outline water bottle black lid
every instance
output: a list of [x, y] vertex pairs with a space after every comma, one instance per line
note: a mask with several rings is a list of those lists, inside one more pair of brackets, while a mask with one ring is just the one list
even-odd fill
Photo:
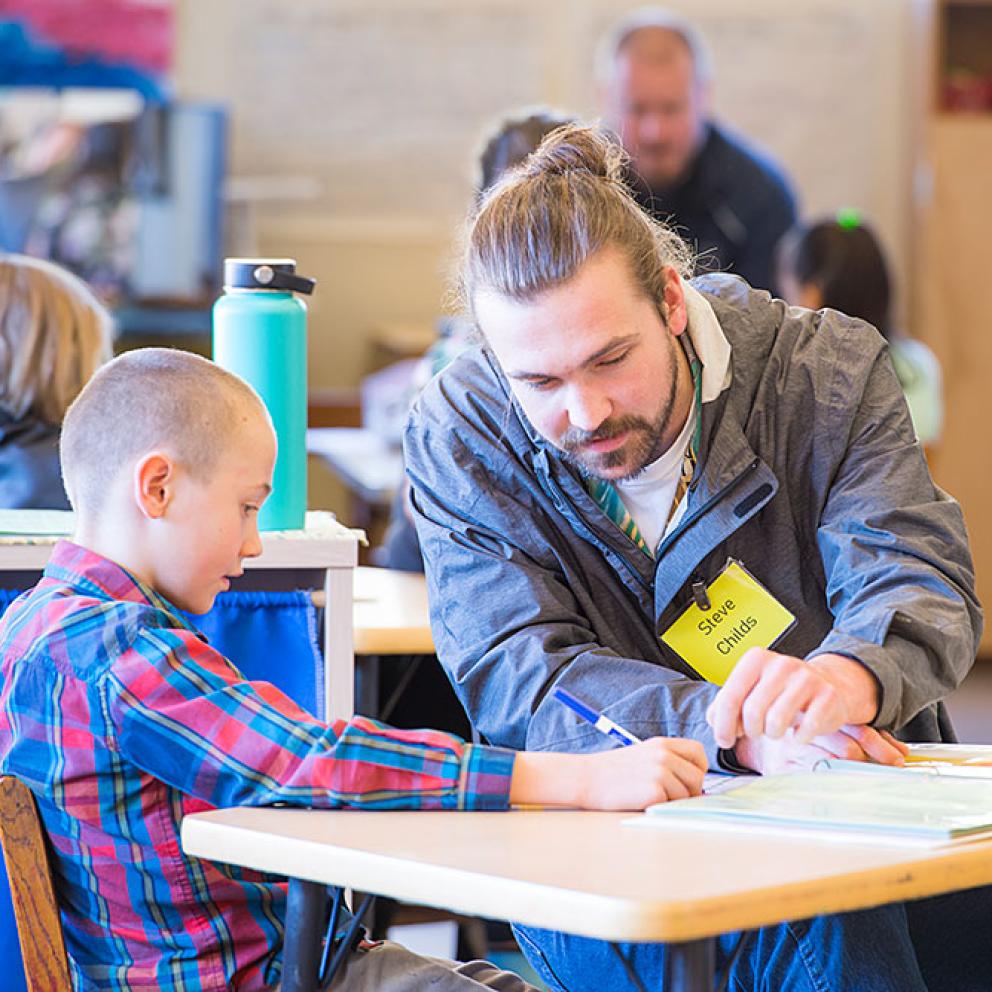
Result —
[[294, 274], [296, 263], [294, 259], [250, 258], [226, 258], [224, 264], [224, 284], [226, 288], [238, 288], [280, 291], [294, 291], [306, 294], [312, 294], [316, 280]]

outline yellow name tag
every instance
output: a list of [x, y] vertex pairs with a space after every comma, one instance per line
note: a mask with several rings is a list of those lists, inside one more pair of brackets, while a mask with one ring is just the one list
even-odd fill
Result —
[[690, 604], [680, 617], [661, 636], [661, 640], [675, 651], [708, 682], [723, 685], [742, 654], [752, 647], [770, 647], [795, 623], [795, 617], [772, 596], [739, 562], [731, 560], [723, 571], [706, 589], [710, 607], [704, 611], [697, 603]]

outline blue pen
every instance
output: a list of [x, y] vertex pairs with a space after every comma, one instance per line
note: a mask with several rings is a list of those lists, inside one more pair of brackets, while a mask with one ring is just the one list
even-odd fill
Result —
[[557, 687], [552, 690], [552, 695], [583, 719], [589, 722], [598, 730], [605, 735], [613, 738], [624, 745], [639, 743], [640, 739], [614, 722], [604, 714], [598, 713], [590, 707], [565, 690]]

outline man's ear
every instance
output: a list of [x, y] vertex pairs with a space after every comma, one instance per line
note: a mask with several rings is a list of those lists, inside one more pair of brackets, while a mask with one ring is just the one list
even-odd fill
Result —
[[170, 456], [161, 452], [151, 452], [137, 462], [134, 471], [134, 496], [136, 504], [143, 515], [150, 519], [157, 519], [162, 517], [173, 497], [173, 489], [176, 477], [176, 464]]
[[665, 282], [663, 293], [664, 312], [670, 333], [676, 337], [682, 334], [687, 326], [687, 313], [684, 290], [680, 276], [674, 268], [666, 266], [663, 271]]
[[711, 116], [713, 101], [712, 86], [710, 81], [702, 82], [697, 81], [695, 84], [696, 88], [696, 97], [697, 115], [700, 120], [705, 131], [705, 124]]

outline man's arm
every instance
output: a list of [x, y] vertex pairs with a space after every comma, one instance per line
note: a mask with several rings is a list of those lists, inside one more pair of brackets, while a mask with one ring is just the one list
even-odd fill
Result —
[[[742, 659], [708, 714], [720, 743], [765, 734], [778, 739], [788, 730], [799, 745], [846, 725], [900, 728], [927, 705], [939, 700], [963, 678], [974, 657], [982, 622], [960, 508], [933, 485], [911, 428], [905, 402], [884, 352], [871, 367], [855, 415], [844, 425], [845, 376], [854, 363], [836, 362], [836, 404], [829, 404], [824, 419], [813, 428], [826, 438], [839, 438], [845, 447], [823, 495], [817, 537], [827, 579], [827, 596], [835, 619], [833, 628], [806, 661], [755, 649]], [[895, 758], [884, 739], [869, 738], [868, 755], [876, 759]], [[837, 329], [827, 326], [820, 331], [834, 335]]]
[[715, 219], [721, 227], [720, 214], [727, 213], [742, 232], [742, 236], [735, 237], [736, 248], [728, 270], [740, 276], [754, 288], [766, 290], [781, 295], [776, 283], [776, 250], [781, 239], [797, 222], [796, 200], [788, 180], [779, 167], [752, 149], [745, 149], [722, 133], [719, 158], [712, 163], [720, 176], [718, 183], [727, 199], [711, 201]]
[[[406, 461], [413, 488], [411, 500], [425, 561], [431, 603], [432, 627], [438, 655], [474, 725], [490, 742], [521, 750], [601, 750], [610, 743], [591, 727], [579, 725], [572, 713], [546, 693], [557, 680], [642, 738], [656, 736], [696, 738], [704, 744], [711, 767], [717, 767], [717, 750], [704, 713], [717, 688], [638, 657], [622, 656], [599, 640], [578, 596], [607, 597], [624, 593], [619, 575], [614, 589], [575, 588], [570, 584], [595, 581], [574, 564], [584, 542], [544, 498], [515, 455], [496, 443], [505, 427], [503, 417], [471, 424], [443, 404], [445, 397], [436, 388], [426, 411], [421, 404], [406, 435]], [[654, 637], [652, 617], [630, 613], [626, 622], [643, 625], [643, 642]], [[573, 570], [566, 581], [563, 561]]]
[[826, 594], [835, 618], [834, 626], [810, 657], [832, 653], [855, 659], [868, 669], [879, 686], [878, 710], [871, 723], [889, 729], [902, 727], [925, 707], [945, 697], [965, 677], [975, 658], [984, 621], [976, 595], [974, 572], [961, 506], [933, 484], [887, 351], [873, 364], [859, 408], [850, 428], [846, 450], [823, 502], [816, 538], [827, 577]]
[[767, 290], [776, 295], [780, 293], [776, 277], [776, 249], [782, 238], [796, 222], [797, 218], [794, 199], [787, 187], [769, 184], [764, 197], [756, 202], [753, 198], [747, 203], [746, 235], [732, 269], [733, 273], [740, 276], [754, 288]]

